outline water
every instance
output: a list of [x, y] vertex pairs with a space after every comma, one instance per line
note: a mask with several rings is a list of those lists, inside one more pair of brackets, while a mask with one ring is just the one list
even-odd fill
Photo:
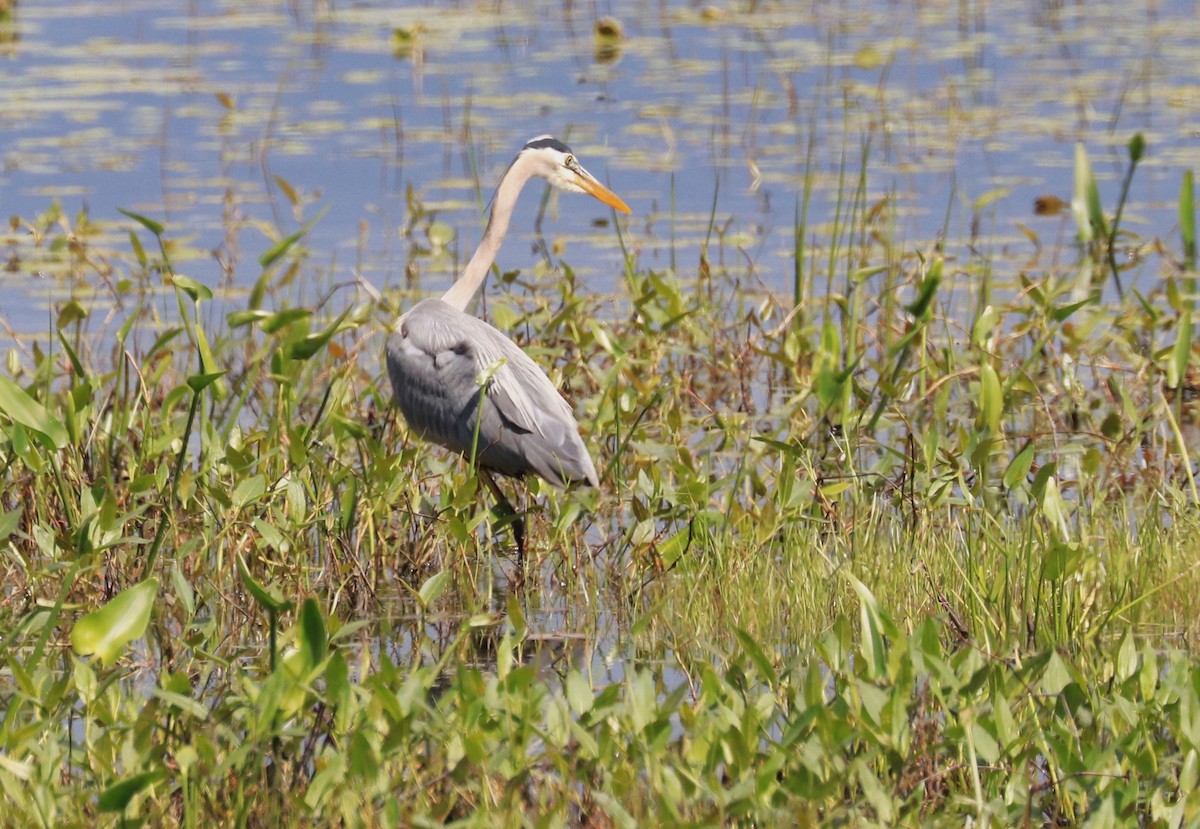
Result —
[[[907, 250], [924, 249], [945, 230], [948, 254], [965, 262], [972, 238], [996, 251], [998, 267], [1053, 266], [1050, 253], [1074, 237], [1071, 218], [1033, 216], [1032, 202], [1043, 194], [1070, 200], [1075, 141], [1087, 145], [1108, 210], [1115, 206], [1129, 136], [1144, 131], [1151, 149], [1135, 183], [1124, 226], [1179, 249], [1173, 208], [1183, 168], [1195, 164], [1200, 122], [1194, 56], [1200, 43], [1200, 16], [1189, 2], [1058, 5], [855, 3], [510, 3], [440, 2], [400, 10], [379, 2], [75, 2], [22, 0], [0, 31], [0, 213], [30, 221], [57, 199], [70, 220], [82, 209], [107, 228], [98, 248], [129, 251], [121, 207], [153, 217], [188, 248], [179, 270], [211, 286], [250, 286], [259, 275], [258, 255], [327, 207], [307, 241], [311, 271], [342, 281], [357, 273], [381, 290], [406, 285], [411, 246], [401, 233], [413, 218], [407, 191], [455, 236], [443, 253], [419, 258], [412, 272], [420, 289], [441, 290], [476, 245], [490, 189], [517, 148], [534, 134], [553, 133], [571, 143], [586, 165], [633, 206], [625, 231], [643, 266], [693, 271], [714, 202], [726, 266], [744, 268], [762, 288], [790, 295], [795, 204], [810, 157], [816, 185], [808, 222], [818, 240], [833, 215], [842, 165], [853, 184], [867, 146], [868, 205], [890, 194], [889, 228]], [[106, 286], [66, 284], [63, 262], [34, 249], [30, 233], [6, 229], [0, 299], [0, 336], [46, 334], [54, 305], [65, 295], [106, 297]], [[553, 202], [541, 227], [548, 242], [595, 291], [616, 291], [621, 259], [605, 207], [569, 195]], [[538, 263], [537, 194], [526, 194], [499, 264], [528, 271]], [[610, 51], [593, 35], [600, 12], [618, 19], [625, 37]], [[1128, 278], [1152, 288], [1162, 265], [1151, 255]], [[417, 222], [412, 238], [426, 246], [427, 219]], [[1020, 225], [1039, 236], [1040, 251]]]

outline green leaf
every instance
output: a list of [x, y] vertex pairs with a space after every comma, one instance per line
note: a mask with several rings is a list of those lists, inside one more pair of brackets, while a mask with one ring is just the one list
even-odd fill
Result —
[[733, 631], [741, 647], [754, 663], [761, 677], [771, 687], [778, 685], [778, 676], [776, 670], [759, 645], [746, 631], [738, 627], [734, 627]]
[[210, 713], [206, 706], [185, 694], [155, 687], [152, 692], [154, 696], [173, 708], [202, 720], [207, 719]]
[[1043, 578], [1049, 581], [1055, 581], [1069, 577], [1077, 571], [1082, 561], [1082, 550], [1077, 544], [1053, 543], [1043, 558], [1042, 567]]
[[279, 613], [292, 608], [292, 603], [275, 594], [275, 591], [270, 591], [256, 580], [250, 573], [243, 557], [238, 555], [238, 568], [244, 585], [253, 598], [265, 609], [273, 613]]
[[[220, 371], [217, 367], [217, 363], [203, 328], [198, 323], [192, 327], [200, 357], [202, 374], [210, 375]], [[218, 399], [223, 399], [225, 395], [225, 386], [224, 382], [218, 382], [213, 392]]]
[[335, 650], [330, 656], [330, 660], [325, 673], [326, 683], [327, 700], [334, 705], [338, 705], [344, 702], [343, 697], [347, 697], [350, 692], [349, 671], [346, 661], [339, 651]]
[[133, 230], [129, 230], [129, 235], [130, 243], [140, 267], [146, 268], [149, 260], [137, 234]]
[[418, 596], [423, 608], [427, 609], [441, 596], [449, 582], [450, 573], [447, 569], [433, 575], [423, 583], [418, 592]]
[[268, 318], [271, 316], [270, 312], [259, 309], [251, 309], [249, 310], [232, 312], [227, 315], [226, 321], [230, 328], [237, 328], [252, 324]]
[[352, 310], [348, 308], [332, 323], [322, 331], [304, 338], [291, 344], [288, 349], [288, 358], [298, 360], [308, 360], [330, 341], [329, 340], [341, 330], [343, 322]]
[[1137, 673], [1140, 666], [1140, 662], [1135, 641], [1132, 631], [1127, 631], [1119, 648], [1115, 669], [1117, 678], [1122, 683], [1134, 677]]
[[997, 373], [990, 363], [983, 363], [980, 368], [980, 379], [981, 383], [977, 427], [981, 428], [986, 427], [992, 436], [1001, 435], [1001, 421], [1003, 413], [1003, 392]]
[[516, 642], [520, 642], [525, 639], [527, 632], [527, 625], [525, 615], [521, 605], [521, 598], [514, 592], [509, 591], [506, 601], [507, 616], [513, 632], [513, 637]]
[[100, 793], [97, 803], [101, 812], [123, 812], [134, 797], [159, 780], [165, 778], [165, 773], [160, 770], [137, 774], [115, 783]]
[[1107, 238], [1108, 232], [1101, 205], [1098, 189], [1084, 145], [1080, 142], [1076, 146], [1074, 180], [1074, 190], [1071, 205], [1073, 214], [1076, 220], [1079, 241], [1086, 244], [1096, 238]]
[[866, 585], [847, 572], [843, 575], [849, 581], [859, 598], [860, 614], [860, 651], [863, 658], [868, 678], [875, 679], [883, 678], [886, 674], [887, 665], [888, 637], [899, 639], [899, 632], [895, 626], [879, 607], [877, 599]]
[[907, 309], [917, 321], [923, 319], [931, 306], [937, 288], [942, 277], [943, 263], [942, 257], [938, 257], [933, 260], [920, 287], [916, 300]]
[[15, 422], [27, 427], [45, 438], [48, 448], [60, 449], [68, 443], [68, 434], [62, 422], [52, 415], [17, 384], [5, 376], [0, 375], [0, 410]]
[[1168, 388], [1177, 389], [1185, 379], [1190, 356], [1193, 336], [1193, 327], [1192, 312], [1189, 307], [1182, 312], [1178, 321], [1176, 332], [1176, 340], [1171, 352], [1171, 356], [1167, 365], [1166, 380]]
[[70, 641], [76, 653], [81, 655], [94, 654], [103, 664], [111, 664], [121, 653], [128, 644], [143, 636], [148, 625], [159, 585], [157, 578], [149, 578], [115, 596], [100, 609], [86, 615], [76, 622], [70, 634]]
[[311, 311], [303, 308], [291, 308], [270, 314], [259, 326], [264, 333], [272, 334], [298, 320], [311, 316]]
[[261, 266], [265, 269], [282, 257], [304, 234], [303, 230], [293, 233], [278, 242], [262, 254], [259, 261]]
[[564, 689], [566, 700], [573, 713], [578, 717], [590, 710], [595, 703], [595, 695], [590, 681], [578, 669], [571, 669], [567, 674]]
[[1071, 671], [1057, 651], [1051, 651], [1050, 656], [1041, 679], [1041, 691], [1045, 694], [1056, 695], [1072, 682]]
[[161, 237], [164, 233], [164, 229], [163, 225], [142, 215], [131, 212], [122, 208], [117, 208], [120, 213], [134, 220], [143, 226], [157, 237]]
[[230, 499], [236, 508], [240, 509], [262, 497], [266, 493], [267, 485], [265, 477], [260, 473], [240, 481], [231, 494]]
[[1005, 487], [1010, 490], [1015, 488], [1021, 483], [1025, 481], [1035, 456], [1033, 442], [1028, 442], [1015, 456], [1004, 473], [1002, 481]]
[[194, 375], [187, 379], [187, 384], [192, 391], [198, 393], [216, 381], [228, 372], [224, 370]]
[[66, 334], [60, 325], [57, 333], [60, 342], [71, 363], [72, 369], [76, 378], [84, 381], [88, 376], [74, 349], [71, 345]]
[[1071, 316], [1078, 309], [1095, 301], [1092, 297], [1083, 300], [1063, 306], [1057, 307], [1051, 312], [1050, 317], [1056, 322], [1063, 322]]
[[974, 346], [982, 348], [991, 336], [998, 319], [998, 313], [993, 306], [989, 305], [980, 313], [973, 326], [971, 338]]
[[0, 513], [0, 542], [6, 539], [18, 528], [23, 509], [19, 506], [12, 510], [4, 513]]
[[326, 658], [328, 647], [327, 632], [321, 611], [315, 599], [310, 597], [305, 599], [301, 607], [300, 618], [302, 636], [301, 644], [310, 666], [317, 666]]
[[172, 274], [171, 279], [175, 286], [189, 295], [193, 301], [208, 300], [212, 299], [213, 294], [210, 288], [202, 283], [180, 274]]

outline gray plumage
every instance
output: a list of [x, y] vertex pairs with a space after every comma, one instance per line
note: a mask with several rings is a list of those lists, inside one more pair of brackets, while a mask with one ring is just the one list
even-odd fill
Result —
[[544, 135], [527, 143], [500, 181], [484, 238], [460, 277], [442, 298], [424, 300], [400, 317], [386, 344], [386, 361], [397, 404], [410, 427], [422, 437], [474, 459], [480, 467], [514, 477], [532, 473], [559, 487], [576, 482], [598, 485], [597, 471], [580, 437], [570, 406], [535, 362], [497, 329], [464, 311], [483, 283], [504, 238], [520, 189], [533, 176], [541, 177], [563, 190], [588, 193], [615, 208], [629, 213], [629, 208], [578, 164], [568, 147]]
[[[482, 321], [454, 309], [438, 298], [423, 301], [402, 317], [399, 329], [387, 341], [387, 363], [397, 403], [410, 427], [422, 437], [470, 457], [473, 451], [478, 465], [513, 477], [532, 472], [558, 487], [574, 482], [598, 483], [595, 467], [578, 433], [571, 408], [535, 362], [496, 329]], [[484, 386], [479, 385], [485, 373], [490, 374]]]

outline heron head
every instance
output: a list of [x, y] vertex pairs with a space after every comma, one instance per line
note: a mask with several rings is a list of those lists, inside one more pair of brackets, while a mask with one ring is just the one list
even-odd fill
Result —
[[624, 213], [632, 213], [630, 209], [622, 199], [602, 184], [580, 164], [572, 150], [561, 142], [549, 136], [539, 136], [529, 141], [517, 157], [537, 164], [533, 173], [544, 178], [557, 188], [565, 191], [588, 194], [605, 204]]

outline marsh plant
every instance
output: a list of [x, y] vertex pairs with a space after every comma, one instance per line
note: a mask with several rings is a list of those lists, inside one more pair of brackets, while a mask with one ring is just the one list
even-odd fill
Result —
[[[807, 225], [807, 191], [797, 200], [792, 291], [765, 291], [728, 244], [715, 206], [697, 262], [679, 249], [673, 270], [641, 265], [632, 225], [611, 227], [625, 254], [616, 297], [591, 294], [551, 252], [538, 269], [500, 274], [486, 301], [489, 319], [522, 343], [575, 405], [600, 471], [598, 491], [511, 485], [529, 525], [529, 560], [518, 570], [508, 532], [462, 461], [411, 437], [393, 411], [380, 361], [381, 334], [415, 294], [404, 288], [379, 294], [322, 275], [305, 248], [313, 220], [276, 232], [248, 291], [217, 291], [185, 275], [190, 256], [176, 230], [147, 215], [17, 218], [7, 237], [14, 261], [57, 261], [64, 289], [45, 337], [13, 339], [0, 382], [0, 597], [0, 807], [5, 825], [812, 825], [1191, 825], [1200, 813], [1200, 673], [1190, 656], [1198, 615], [1192, 318], [1196, 288], [1192, 174], [1182, 176], [1179, 238], [1139, 239], [1120, 226], [1127, 184], [1146, 150], [1139, 135], [1129, 142], [1127, 183], [1116, 205], [1102, 205], [1084, 150], [1076, 157], [1075, 240], [1022, 268], [1017, 285], [997, 281], [985, 241], [905, 250], [888, 234], [889, 202], [867, 203], [866, 173], [843, 176], [833, 224]], [[419, 273], [436, 218], [411, 199], [409, 273]], [[1164, 271], [1135, 281], [1123, 250], [1155, 245]], [[111, 312], [82, 301], [84, 291], [104, 293]]]

